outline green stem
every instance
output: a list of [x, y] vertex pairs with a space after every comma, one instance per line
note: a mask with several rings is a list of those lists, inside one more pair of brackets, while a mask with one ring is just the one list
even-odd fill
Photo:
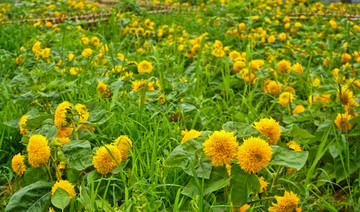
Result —
[[278, 167], [277, 171], [273, 177], [273, 181], [270, 189], [270, 192], [272, 192], [272, 190], [275, 185], [275, 183], [277, 179], [279, 174], [282, 167], [283, 166], [279, 166], [279, 169]]

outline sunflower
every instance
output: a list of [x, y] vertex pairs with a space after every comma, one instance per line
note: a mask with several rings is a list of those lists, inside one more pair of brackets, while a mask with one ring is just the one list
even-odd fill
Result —
[[266, 141], [258, 137], [251, 137], [247, 139], [244, 139], [244, 143], [238, 148], [237, 159], [238, 159], [238, 163], [242, 169], [248, 173], [256, 173], [260, 171], [263, 167], [267, 166], [271, 159], [272, 153], [272, 149]]
[[39, 134], [35, 134], [30, 137], [27, 147], [28, 156], [29, 162], [32, 166], [36, 168], [48, 162], [50, 156], [50, 152], [51, 152], [50, 148], [48, 145], [48, 140], [44, 136]]
[[344, 86], [340, 88], [342, 89], [338, 89], [337, 94], [337, 98], [339, 102], [343, 105], [357, 105], [357, 103], [355, 101], [353, 96], [354, 96], [353, 92], [347, 87], [349, 86]]
[[297, 105], [293, 110], [293, 112], [292, 110], [293, 115], [301, 113], [305, 111], [306, 110], [304, 106], [302, 105]]
[[[111, 172], [117, 167], [117, 162], [116, 164], [115, 159], [120, 164], [122, 160], [122, 156], [120, 151], [116, 146], [112, 145], [101, 146], [96, 152], [96, 154], [93, 158], [92, 163], [98, 172], [104, 175], [105, 175]], [[112, 156], [109, 154], [108, 150], [111, 152]]]
[[284, 106], [290, 105], [288, 104], [292, 102], [293, 102], [294, 97], [292, 93], [290, 92], [284, 92], [280, 94], [279, 99], [279, 103]]
[[229, 59], [233, 60], [231, 61], [236, 61], [243, 60], [243, 59], [240, 53], [236, 51], [231, 51], [229, 54]]
[[353, 118], [352, 116], [347, 113], [342, 114], [338, 113], [336, 119], [334, 121], [335, 124], [339, 130], [343, 131], [347, 131], [352, 129], [353, 125], [349, 123], [346, 123]]
[[24, 164], [25, 156], [21, 155], [21, 153], [19, 153], [13, 157], [12, 160], [12, 168], [13, 170], [18, 176], [22, 176], [26, 169], [26, 165]]
[[269, 183], [264, 180], [263, 177], [259, 177], [261, 178], [258, 178], [260, 183], [260, 189], [258, 193], [266, 193], [267, 189], [267, 187]]
[[290, 192], [286, 191], [283, 197], [277, 196], [275, 196], [277, 203], [277, 204], [272, 203], [272, 207], [271, 205], [268, 210], [270, 212], [291, 212], [295, 210], [298, 212], [302, 210], [296, 206], [299, 204], [300, 200], [297, 195], [298, 194], [294, 194], [291, 190]]
[[233, 66], [233, 70], [237, 72], [241, 72], [242, 69], [246, 66], [245, 62], [240, 60], [241, 61], [236, 61]]
[[290, 73], [291, 69], [291, 64], [290, 62], [285, 60], [280, 60], [282, 61], [278, 62], [277, 67], [277, 71], [278, 69], [279, 73], [283, 75], [284, 74], [286, 73], [284, 72]]
[[280, 137], [281, 133], [279, 122], [278, 122], [272, 118], [261, 118], [259, 122], [254, 122], [254, 123], [253, 127], [260, 131], [261, 133], [269, 138], [268, 142], [271, 146], [272, 145], [276, 144]]
[[69, 127], [61, 127], [57, 128], [57, 133], [56, 138], [63, 138], [68, 137], [72, 134], [73, 130], [73, 128]]
[[138, 66], [137, 66], [138, 68], [138, 72], [141, 73], [151, 73], [153, 69], [153, 67], [151, 63], [145, 60], [141, 62], [140, 62]]
[[60, 127], [66, 127], [70, 125], [71, 123], [71, 118], [69, 118], [73, 116], [72, 111], [71, 111], [73, 107], [71, 103], [67, 101], [65, 101], [63, 102], [57, 106], [57, 108], [55, 112], [55, 118], [54, 122], [55, 126]]
[[79, 116], [79, 120], [80, 122], [87, 121], [88, 121], [89, 115], [89, 113], [87, 107], [85, 105], [81, 104], [78, 103], [75, 107], [76, 110]]
[[90, 48], [85, 48], [81, 54], [84, 58], [86, 58], [93, 54], [93, 50]]
[[301, 146], [294, 141], [292, 140], [290, 141], [286, 144], [289, 148], [294, 150], [295, 151], [302, 151]]
[[214, 166], [223, 165], [227, 165], [231, 164], [231, 160], [236, 157], [236, 152], [239, 145], [236, 141], [236, 136], [234, 136], [234, 132], [226, 132], [224, 130], [220, 131], [216, 131], [211, 135], [209, 137], [203, 144], [204, 148], [203, 150], [205, 153], [206, 157], [211, 159], [211, 161]]
[[106, 98], [110, 97], [110, 92], [106, 84], [103, 83], [103, 81], [98, 81], [97, 87], [98, 93], [102, 98]]
[[[143, 79], [139, 80], [136, 80], [132, 82], [133, 91], [136, 92], [143, 89], [145, 87], [147, 80]], [[147, 91], [153, 91], [155, 90], [153, 86], [154, 83], [153, 82], [149, 82], [147, 86]]]
[[303, 72], [303, 68], [302, 65], [297, 62], [297, 63], [292, 66], [291, 69], [296, 72], [298, 72], [298, 76], [300, 77], [301, 76]]
[[30, 115], [23, 115], [20, 120], [19, 123], [20, 132], [22, 135], [26, 135], [29, 134], [29, 130], [28, 130], [22, 127], [27, 124], [27, 120], [29, 116]]
[[281, 87], [282, 87], [281, 83], [271, 80], [267, 80], [265, 83], [264, 88], [265, 93], [269, 93], [275, 95], [276, 95], [281, 91]]
[[197, 138], [200, 136], [201, 136], [201, 132], [198, 131], [193, 129], [189, 131], [187, 131], [185, 132], [182, 139], [181, 144], [182, 144], [188, 140], [190, 139]]
[[122, 160], [126, 160], [128, 158], [127, 155], [129, 155], [129, 147], [130, 149], [133, 145], [131, 140], [128, 136], [122, 135], [115, 139], [113, 144], [118, 148], [121, 154], [122, 158]]
[[70, 181], [64, 180], [60, 180], [56, 182], [53, 186], [51, 190], [53, 196], [55, 192], [58, 188], [61, 188], [68, 192], [68, 193], [70, 197], [71, 200], [76, 193], [74, 187], [76, 187], [69, 182]]

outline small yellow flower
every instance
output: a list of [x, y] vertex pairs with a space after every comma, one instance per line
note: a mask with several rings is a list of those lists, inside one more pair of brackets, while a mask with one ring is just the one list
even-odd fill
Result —
[[289, 148], [294, 150], [295, 151], [302, 151], [301, 146], [294, 141], [292, 140], [290, 141], [286, 144]]
[[60, 180], [56, 182], [53, 186], [51, 190], [53, 196], [55, 192], [58, 188], [61, 188], [68, 192], [68, 193], [70, 197], [71, 200], [76, 193], [74, 187], [76, 187], [69, 182], [70, 181], [64, 180]]
[[129, 151], [129, 147], [130, 149], [133, 145], [131, 140], [128, 136], [122, 135], [115, 139], [113, 145], [115, 145], [119, 150], [121, 154], [122, 158], [122, 160], [126, 160], [128, 159]]
[[280, 94], [279, 99], [279, 103], [284, 106], [286, 106], [290, 104], [292, 102], [293, 102], [294, 97], [292, 93], [288, 92], [284, 92]]
[[268, 142], [271, 146], [272, 145], [276, 144], [279, 139], [281, 135], [281, 129], [279, 123], [280, 122], [278, 122], [272, 118], [261, 118], [259, 122], [254, 122], [254, 123], [253, 127], [258, 130], [264, 135], [269, 138]]
[[106, 98], [110, 97], [110, 91], [107, 86], [107, 85], [102, 82], [104, 81], [98, 81], [97, 87], [98, 93], [102, 98]]
[[237, 155], [238, 163], [243, 170], [248, 173], [257, 173], [263, 168], [268, 165], [271, 159], [272, 155], [272, 149], [266, 141], [258, 137], [251, 137], [247, 139], [244, 139], [244, 142], [238, 149]]
[[[117, 166], [116, 160], [119, 164], [120, 164], [122, 160], [122, 156], [120, 151], [116, 146], [112, 145], [101, 146], [96, 152], [96, 154], [93, 158], [92, 163], [97, 171], [98, 172], [104, 175], [105, 175], [113, 171]], [[109, 154], [108, 150], [111, 152], [112, 156]]]
[[82, 53], [81, 55], [85, 58], [86, 58], [93, 54], [93, 50], [89, 48], [85, 48]]
[[140, 62], [138, 66], [138, 72], [141, 73], [151, 73], [153, 69], [153, 67], [151, 63], [145, 60], [141, 62]]
[[272, 203], [272, 207], [271, 205], [268, 210], [270, 212], [291, 212], [295, 210], [298, 212], [299, 211], [301, 211], [301, 209], [296, 206], [299, 204], [300, 200], [297, 195], [298, 194], [294, 194], [291, 190], [290, 192], [286, 191], [283, 197], [277, 196], [275, 196], [277, 203], [277, 204]]
[[292, 112], [294, 115], [297, 114], [304, 112], [306, 110], [304, 106], [302, 105], [297, 105], [293, 110]]
[[20, 120], [19, 123], [20, 133], [23, 135], [27, 135], [29, 134], [29, 130], [28, 130], [22, 127], [25, 125], [26, 125], [28, 117], [30, 116], [28, 115], [23, 115]]
[[35, 134], [30, 137], [27, 147], [28, 157], [29, 162], [32, 166], [36, 168], [48, 162], [50, 155], [50, 148], [48, 145], [48, 140], [43, 136], [39, 134]]
[[21, 153], [19, 153], [13, 157], [12, 160], [12, 168], [13, 170], [18, 176], [22, 176], [26, 169], [26, 165], [24, 164], [25, 156], [21, 155]]
[[264, 180], [262, 176], [261, 178], [258, 178], [260, 183], [260, 189], [258, 193], [266, 193], [267, 189], [267, 187], [269, 183]]
[[204, 148], [203, 150], [205, 153], [206, 157], [211, 159], [212, 164], [215, 166], [227, 165], [231, 164], [232, 159], [236, 157], [237, 150], [239, 145], [236, 141], [236, 136], [234, 136], [234, 132], [226, 132], [223, 130], [221, 131], [216, 131], [211, 135], [209, 137], [203, 144]]
[[55, 126], [60, 127], [66, 127], [70, 125], [71, 125], [71, 117], [73, 116], [72, 111], [73, 107], [71, 103], [67, 101], [65, 101], [63, 102], [57, 106], [57, 108], [55, 112], [55, 118], [54, 122]]
[[189, 131], [187, 131], [185, 132], [182, 139], [181, 143], [183, 144], [185, 142], [190, 139], [197, 138], [200, 136], [201, 136], [201, 132], [193, 129]]
[[291, 64], [290, 62], [285, 60], [280, 60], [282, 61], [278, 62], [277, 66], [277, 70], [278, 70], [280, 74], [284, 75], [286, 71], [286, 73], [290, 73], [291, 69]]
[[343, 131], [347, 131], [352, 129], [353, 125], [347, 122], [353, 118], [353, 117], [347, 113], [342, 114], [338, 113], [336, 119], [334, 121], [335, 124], [339, 130]]

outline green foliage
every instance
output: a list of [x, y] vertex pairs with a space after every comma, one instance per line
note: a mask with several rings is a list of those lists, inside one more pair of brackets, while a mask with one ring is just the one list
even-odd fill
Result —
[[22, 211], [31, 212], [47, 211], [50, 204], [51, 186], [52, 188], [53, 183], [47, 182], [38, 181], [21, 189], [13, 195], [10, 199], [5, 211], [10, 212]]

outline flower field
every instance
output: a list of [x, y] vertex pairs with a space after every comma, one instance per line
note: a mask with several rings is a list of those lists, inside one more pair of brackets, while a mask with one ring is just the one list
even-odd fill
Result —
[[100, 2], [80, 0], [30, 0], [18, 1], [6, 0], [0, 8], [0, 210], [8, 212], [71, 211], [104, 212], [123, 211], [267, 211], [273, 212], [314, 211], [360, 211], [360, 38], [360, 5], [300, 0], [198, 1], [126, 1]]

